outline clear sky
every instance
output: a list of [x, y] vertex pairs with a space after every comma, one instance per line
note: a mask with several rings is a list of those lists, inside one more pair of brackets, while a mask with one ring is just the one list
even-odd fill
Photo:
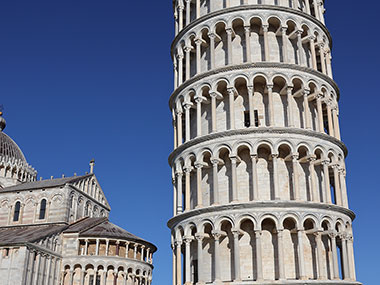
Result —
[[[172, 149], [172, 130], [168, 99], [172, 91], [172, 65], [169, 51], [174, 29], [171, 1], [87, 0], [2, 0], [0, 7], [0, 104], [5, 104], [6, 132], [20, 145], [28, 160], [39, 172], [42, 177], [81, 174], [88, 170], [88, 163], [92, 157], [96, 159], [95, 171], [112, 207], [111, 220], [131, 232], [156, 244], [159, 250], [155, 257], [154, 285], [166, 285], [171, 283], [171, 262], [170, 233], [165, 224], [172, 214], [172, 196], [171, 173], [166, 159]], [[380, 78], [380, 45], [378, 23], [380, 6], [379, 1], [327, 0], [327, 24], [334, 38], [333, 59], [335, 78], [341, 89], [341, 122], [343, 139], [349, 149], [348, 166], [348, 184], [351, 207], [358, 215], [354, 228], [358, 279], [367, 285], [378, 285], [379, 249], [380, 228], [378, 224], [380, 199], [379, 175], [380, 103], [378, 85]]]

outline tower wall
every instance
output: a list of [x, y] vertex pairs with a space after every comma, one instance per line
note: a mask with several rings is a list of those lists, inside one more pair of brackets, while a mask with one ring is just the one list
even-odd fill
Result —
[[173, 261], [173, 284], [268, 284], [280, 280], [285, 284], [357, 284], [354, 265], [352, 223], [355, 216], [348, 206], [345, 160], [347, 150], [341, 139], [339, 123], [339, 89], [332, 77], [331, 52], [332, 39], [324, 23], [323, 1], [254, 1], [178, 0], [174, 5], [176, 24], [176, 36], [172, 45], [175, 89], [169, 102], [173, 118], [175, 148], [169, 159], [173, 177], [174, 216], [168, 223], [172, 233]]

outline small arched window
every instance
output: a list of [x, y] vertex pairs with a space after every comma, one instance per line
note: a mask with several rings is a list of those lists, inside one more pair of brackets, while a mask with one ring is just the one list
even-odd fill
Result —
[[13, 221], [15, 222], [19, 221], [20, 216], [21, 204], [19, 201], [18, 202], [17, 201], [15, 205], [14, 214]]
[[85, 207], [84, 216], [88, 216], [89, 212], [89, 204], [87, 203]]
[[44, 220], [46, 216], [46, 207], [47, 203], [46, 199], [43, 199], [41, 202], [40, 209], [39, 218], [40, 220]]

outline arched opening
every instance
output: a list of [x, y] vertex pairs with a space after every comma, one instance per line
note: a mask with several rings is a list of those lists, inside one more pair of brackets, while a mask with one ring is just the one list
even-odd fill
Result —
[[261, 235], [262, 251], [263, 275], [264, 280], [279, 280], [279, 265], [278, 260], [279, 262], [278, 249], [278, 239], [277, 234], [276, 223], [272, 219], [268, 218], [262, 222], [262, 237]]
[[239, 240], [240, 253], [241, 273], [241, 277], [243, 281], [250, 281], [257, 280], [257, 266], [256, 255], [257, 249], [256, 245], [255, 230], [254, 223], [250, 219], [246, 219], [241, 222], [240, 227], [242, 234]]
[[46, 199], [43, 199], [41, 202], [40, 207], [39, 218], [40, 220], [44, 220], [46, 217], [46, 211], [47, 203]]
[[298, 243], [297, 230], [297, 221], [293, 218], [286, 218], [283, 223], [283, 227], [284, 229], [283, 233], [284, 253], [284, 258], [285, 262], [284, 264], [285, 274], [285, 278], [293, 280], [298, 279], [300, 274], [298, 266], [299, 262], [297, 254]]
[[263, 145], [259, 146], [257, 150], [258, 159], [257, 163], [258, 181], [258, 185], [260, 185], [259, 190], [259, 200], [265, 201], [274, 200], [274, 187], [273, 170], [273, 166], [271, 156], [272, 152], [270, 147], [264, 143]]
[[253, 62], [261, 62], [265, 61], [265, 52], [264, 41], [264, 37], [262, 29], [262, 22], [260, 18], [252, 18], [250, 21], [250, 26], [251, 34], [250, 41], [251, 43], [252, 59]]
[[292, 154], [290, 146], [286, 144], [281, 144], [278, 149], [279, 156], [278, 165], [278, 171], [279, 191], [279, 195], [281, 200], [295, 200], [295, 196], [293, 183], [292, 178], [293, 171], [292, 162]]
[[235, 80], [235, 82], [234, 87], [237, 92], [237, 96], [236, 96], [234, 101], [235, 113], [235, 126], [238, 130], [239, 129], [247, 128], [251, 126], [250, 115], [249, 101], [248, 96], [247, 82], [245, 78], [239, 78]]
[[236, 272], [234, 272], [235, 265], [234, 262], [234, 240], [231, 229], [232, 229], [232, 224], [228, 221], [223, 221], [221, 224], [221, 230], [223, 234], [220, 239], [220, 261], [221, 281], [231, 281], [235, 279]]
[[13, 219], [14, 222], [18, 222], [20, 218], [21, 206], [21, 202], [17, 201], [15, 205]]
[[317, 256], [317, 250], [316, 239], [314, 233], [317, 231], [315, 223], [312, 219], [308, 219], [304, 221], [304, 226], [303, 224], [305, 230], [304, 235], [304, 252], [305, 270], [305, 274], [311, 279], [316, 279], [318, 278], [317, 271], [318, 267]]

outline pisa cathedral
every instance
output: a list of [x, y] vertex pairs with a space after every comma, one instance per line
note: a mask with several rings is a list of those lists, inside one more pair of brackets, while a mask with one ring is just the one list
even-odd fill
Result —
[[0, 112], [0, 285], [150, 285], [152, 281], [153, 255], [157, 249], [153, 244], [138, 237], [111, 223], [108, 219], [110, 208], [104, 193], [93, 171], [94, 161], [90, 163], [90, 172], [82, 176], [64, 177], [57, 179], [37, 180], [37, 171], [28, 164], [23, 153], [14, 141], [3, 132], [6, 123]]
[[217, 284], [357, 284], [355, 270], [352, 223], [356, 215], [349, 209], [346, 181], [345, 157], [348, 151], [341, 139], [339, 123], [339, 89], [333, 78], [331, 59], [332, 38], [325, 24], [324, 0], [174, 0], [175, 36], [171, 50], [174, 66], [174, 89], [169, 102], [173, 118], [174, 136], [174, 150], [169, 158], [174, 189], [173, 217], [168, 223], [171, 232], [173, 255], [173, 285]]

